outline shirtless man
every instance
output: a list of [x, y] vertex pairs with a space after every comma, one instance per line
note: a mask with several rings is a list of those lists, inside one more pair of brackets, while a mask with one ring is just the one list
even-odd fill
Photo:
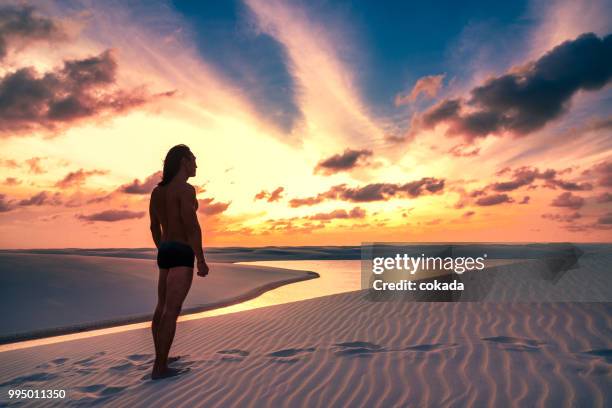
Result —
[[186, 145], [178, 145], [170, 149], [165, 159], [162, 180], [152, 192], [149, 207], [152, 237], [158, 250], [157, 261], [159, 269], [158, 300], [152, 323], [152, 331], [156, 357], [152, 372], [152, 379], [158, 379], [180, 374], [182, 371], [168, 367], [168, 357], [176, 329], [176, 322], [181, 310], [183, 302], [192, 284], [194, 259], [197, 259], [198, 275], [204, 277], [208, 274], [209, 269], [203, 257], [201, 230], [196, 213], [198, 206], [194, 187], [187, 183], [187, 178], [195, 176], [197, 166], [195, 157]]

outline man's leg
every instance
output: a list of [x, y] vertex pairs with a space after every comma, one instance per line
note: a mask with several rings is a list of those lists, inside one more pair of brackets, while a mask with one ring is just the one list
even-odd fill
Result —
[[151, 326], [155, 350], [156, 361], [159, 357], [159, 349], [158, 338], [159, 326], [161, 318], [165, 304], [166, 298], [166, 290], [168, 269], [164, 269], [160, 268], [159, 272], [158, 289], [158, 300], [156, 308], [153, 317]]
[[168, 371], [167, 362], [170, 349], [175, 334], [176, 326], [176, 322], [181, 310], [183, 302], [190, 288], [193, 277], [193, 268], [187, 267], [177, 267], [169, 269], [166, 280], [166, 300], [157, 331], [158, 331], [157, 339], [159, 352], [154, 365], [152, 374], [153, 378], [163, 377], [165, 372]]

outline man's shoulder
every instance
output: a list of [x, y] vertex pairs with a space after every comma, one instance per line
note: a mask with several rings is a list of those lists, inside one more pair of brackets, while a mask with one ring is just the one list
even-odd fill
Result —
[[195, 195], [195, 188], [190, 184], [186, 182], [180, 185], [180, 191], [184, 194]]

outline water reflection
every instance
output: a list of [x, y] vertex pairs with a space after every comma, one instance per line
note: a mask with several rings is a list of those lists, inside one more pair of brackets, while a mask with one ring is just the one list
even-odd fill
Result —
[[236, 264], [261, 266], [317, 272], [321, 277], [282, 286], [267, 292], [256, 298], [239, 304], [213, 310], [182, 316], [178, 321], [183, 321], [215, 316], [303, 300], [340, 293], [358, 290], [361, 288], [361, 277], [360, 272], [361, 260], [296, 260], [294, 261], [270, 261], [240, 262]]

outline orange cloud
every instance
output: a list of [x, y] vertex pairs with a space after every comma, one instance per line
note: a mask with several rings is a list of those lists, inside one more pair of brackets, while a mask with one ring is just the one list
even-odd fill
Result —
[[560, 195], [554, 199], [551, 205], [557, 207], [562, 207], [576, 210], [583, 206], [585, 201], [583, 197], [578, 196], [574, 195], [570, 192], [565, 192]]
[[136, 219], [144, 217], [145, 213], [144, 211], [115, 210], [108, 210], [88, 215], [84, 215], [80, 214], [76, 216], [79, 219], [84, 221], [93, 222], [99, 221], [102, 222], [116, 222], [124, 220], [132, 219]]
[[66, 36], [60, 25], [48, 18], [36, 15], [34, 7], [26, 6], [5, 5], [0, 8], [0, 62], [6, 57], [10, 47], [17, 47], [22, 48], [32, 43], [42, 41], [51, 41], [64, 40]]
[[419, 95], [423, 95], [429, 98], [435, 98], [442, 86], [443, 80], [445, 76], [444, 74], [441, 75], [436, 75], [426, 76], [418, 79], [411, 91], [407, 94], [397, 94], [394, 101], [396, 107], [397, 106], [405, 105], [415, 101]]
[[68, 173], [64, 178], [56, 182], [55, 186], [63, 189], [77, 186], [81, 186], [90, 176], [97, 175], [103, 175], [108, 174], [108, 171], [102, 170], [95, 170], [85, 171], [84, 169], [80, 169], [73, 172]]
[[151, 193], [154, 187], [161, 181], [162, 173], [161, 171], [157, 171], [149, 176], [142, 182], [138, 179], [134, 179], [131, 183], [125, 184], [118, 188], [119, 191], [128, 194], [147, 194]]
[[3, 183], [4, 185], [9, 186], [14, 186], [18, 185], [22, 183], [22, 181], [14, 177], [7, 177]]
[[349, 171], [358, 166], [363, 166], [368, 164], [367, 159], [372, 156], [373, 152], [367, 149], [355, 150], [348, 148], [341, 154], [336, 154], [326, 159], [320, 161], [315, 168], [314, 173], [321, 173], [325, 175], [331, 175], [343, 171]]
[[274, 190], [270, 193], [265, 190], [260, 191], [260, 192], [255, 195], [254, 200], [268, 199], [267, 200], [267, 202], [273, 202], [278, 201], [283, 197], [282, 194], [284, 190], [284, 187], [280, 186]]
[[386, 201], [393, 197], [404, 198], [408, 197], [413, 198], [423, 195], [440, 193], [444, 187], [445, 180], [429, 177], [425, 177], [421, 179], [403, 184], [387, 183], [374, 183], [366, 185], [362, 187], [350, 188], [343, 184], [334, 186], [327, 191], [319, 194], [314, 197], [302, 198], [298, 198], [290, 200], [290, 206], [295, 207], [318, 204], [326, 200], [339, 200], [357, 202]]
[[142, 86], [129, 90], [117, 89], [116, 80], [117, 62], [112, 50], [107, 50], [98, 55], [78, 60], [65, 60], [62, 67], [39, 75], [33, 67], [21, 68], [14, 72], [10, 72], [0, 79], [0, 136], [22, 135], [41, 130], [55, 133], [62, 130], [68, 126], [89, 119], [103, 119], [123, 113], [163, 96], [171, 96], [173, 92], [152, 95]]
[[355, 207], [348, 212], [343, 209], [337, 210], [327, 213], [320, 213], [310, 216], [305, 217], [310, 220], [323, 221], [329, 221], [335, 219], [355, 219], [364, 218], [366, 215], [366, 211], [359, 207]]
[[220, 202], [213, 203], [214, 198], [206, 198], [199, 200], [199, 211], [207, 215], [216, 215], [226, 211], [229, 206], [231, 202], [224, 203]]

